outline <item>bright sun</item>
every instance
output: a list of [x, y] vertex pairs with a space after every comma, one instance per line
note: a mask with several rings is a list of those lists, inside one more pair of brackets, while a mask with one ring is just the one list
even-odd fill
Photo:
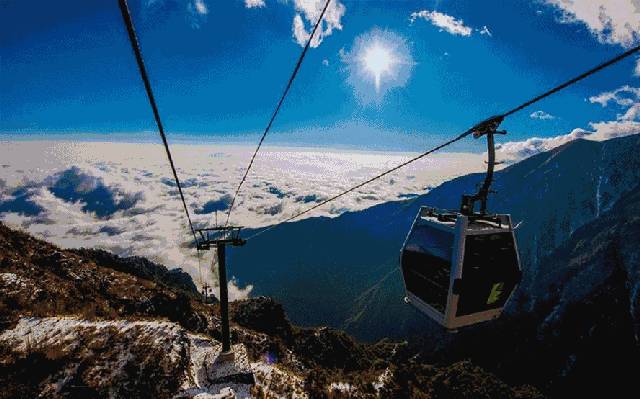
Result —
[[370, 45], [364, 52], [361, 61], [366, 70], [374, 79], [376, 90], [379, 91], [381, 82], [383, 76], [389, 73], [396, 62], [394, 55], [390, 50], [379, 43], [375, 42]]
[[347, 70], [349, 74], [347, 80], [354, 89], [354, 93], [363, 104], [375, 102], [380, 105], [387, 91], [406, 85], [411, 75], [414, 63], [410, 48], [405, 39], [391, 31], [376, 28], [357, 36], [350, 51], [344, 50], [340, 51], [341, 60], [348, 66]]

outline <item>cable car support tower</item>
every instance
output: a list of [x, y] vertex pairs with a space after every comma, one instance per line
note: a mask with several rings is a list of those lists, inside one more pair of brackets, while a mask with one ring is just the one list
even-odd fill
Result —
[[198, 237], [197, 246], [198, 251], [205, 251], [215, 249], [217, 255], [212, 258], [212, 272], [215, 272], [215, 265], [218, 264], [218, 270], [220, 297], [220, 312], [222, 332], [222, 352], [221, 356], [228, 359], [233, 359], [233, 353], [231, 349], [229, 321], [228, 294], [228, 285], [226, 269], [226, 245], [242, 246], [247, 242], [240, 237], [241, 226], [219, 226], [214, 228], [196, 229], [196, 233]]

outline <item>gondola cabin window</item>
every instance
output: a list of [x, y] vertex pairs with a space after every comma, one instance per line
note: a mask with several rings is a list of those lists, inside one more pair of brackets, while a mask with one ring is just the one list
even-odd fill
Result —
[[402, 270], [408, 289], [421, 300], [438, 311], [444, 313], [447, 302], [452, 262], [453, 234], [438, 229], [430, 229], [426, 226], [417, 226], [411, 233], [402, 255]]

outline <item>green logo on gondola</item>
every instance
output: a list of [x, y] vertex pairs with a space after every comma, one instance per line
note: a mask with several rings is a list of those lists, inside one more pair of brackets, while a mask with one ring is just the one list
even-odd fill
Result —
[[498, 301], [500, 298], [503, 292], [504, 288], [504, 284], [503, 282], [499, 282], [499, 283], [494, 284], [492, 288], [489, 296], [486, 303], [487, 305], [491, 305]]

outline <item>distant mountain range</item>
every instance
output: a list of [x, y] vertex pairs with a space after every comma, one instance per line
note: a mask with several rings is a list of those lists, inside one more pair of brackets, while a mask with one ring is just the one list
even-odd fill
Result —
[[[485, 175], [479, 173], [459, 177], [443, 184], [424, 195], [408, 200], [381, 204], [362, 211], [346, 213], [336, 218], [313, 218], [283, 225], [250, 241], [249, 248], [230, 251], [230, 271], [242, 283], [255, 284], [255, 294], [272, 296], [282, 303], [293, 321], [303, 325], [329, 325], [343, 329], [361, 339], [373, 340], [385, 337], [401, 338], [416, 333], [437, 329], [430, 321], [403, 302], [403, 286], [398, 267], [398, 258], [401, 245], [420, 206], [426, 205], [457, 210], [462, 193], [472, 193]], [[543, 289], [548, 278], [549, 256], [564, 244], [581, 227], [606, 214], [622, 196], [640, 183], [640, 136], [636, 135], [602, 142], [576, 140], [553, 150], [533, 156], [497, 172], [493, 188], [498, 192], [490, 197], [489, 210], [511, 214], [515, 225], [519, 225], [516, 231], [524, 274], [520, 289], [509, 310], [514, 312], [516, 302], [522, 311], [530, 310], [549, 294]]]

